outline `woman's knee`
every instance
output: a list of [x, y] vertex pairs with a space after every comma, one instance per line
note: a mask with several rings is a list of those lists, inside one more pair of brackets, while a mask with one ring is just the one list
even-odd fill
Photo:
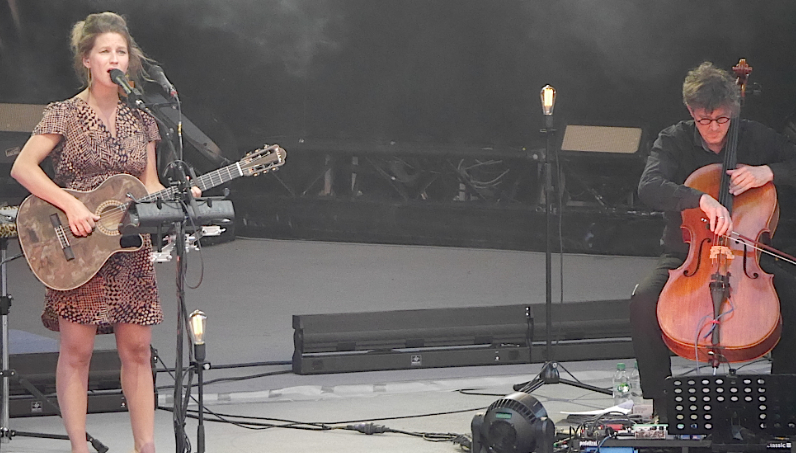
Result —
[[62, 344], [59, 352], [59, 356], [58, 360], [59, 366], [67, 366], [71, 368], [80, 369], [89, 367], [93, 351], [94, 350], [79, 346], [71, 346]]
[[149, 342], [130, 342], [123, 344], [125, 345], [117, 348], [122, 364], [149, 364], [151, 356], [150, 346]]
[[62, 322], [62, 327], [59, 348], [59, 363], [63, 363], [75, 367], [88, 366], [92, 356], [94, 344], [95, 328], [92, 326], [85, 326], [72, 323]]
[[146, 326], [127, 324], [120, 324], [115, 327], [117, 343], [117, 347], [122, 363], [149, 363], [151, 355], [150, 349], [151, 335], [151, 328]]

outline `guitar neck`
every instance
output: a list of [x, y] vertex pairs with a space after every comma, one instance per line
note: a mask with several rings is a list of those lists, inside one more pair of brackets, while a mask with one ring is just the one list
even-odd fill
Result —
[[[207, 190], [237, 178], [243, 176], [240, 164], [236, 162], [220, 169], [209, 172], [191, 180], [191, 185], [199, 187], [203, 191]], [[173, 200], [179, 191], [179, 187], [173, 186], [163, 190], [149, 194], [138, 201], [147, 202], [151, 202], [158, 199], [167, 200]]]

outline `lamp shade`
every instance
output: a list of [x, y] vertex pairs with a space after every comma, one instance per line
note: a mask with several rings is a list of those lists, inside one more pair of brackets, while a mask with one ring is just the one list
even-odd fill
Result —
[[206, 322], [207, 318], [204, 312], [200, 310], [196, 310], [189, 315], [189, 330], [191, 339], [194, 345], [201, 345], [205, 343]]
[[546, 117], [552, 115], [555, 107], [556, 91], [553, 87], [549, 85], [545, 85], [540, 92], [540, 97], [543, 113]]

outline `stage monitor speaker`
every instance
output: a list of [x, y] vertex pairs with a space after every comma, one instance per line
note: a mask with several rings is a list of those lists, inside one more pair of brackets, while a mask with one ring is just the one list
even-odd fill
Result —
[[[313, 374], [364, 371], [526, 363], [545, 361], [544, 352], [546, 308], [544, 304], [440, 308], [375, 312], [293, 315], [294, 340], [293, 371], [298, 374]], [[628, 311], [629, 300], [571, 302], [552, 306], [554, 354], [557, 360], [589, 360], [633, 357]]]
[[[88, 397], [88, 413], [125, 411], [127, 407], [121, 390], [120, 373], [121, 364], [116, 350], [95, 350], [93, 354], [89, 370]], [[9, 355], [9, 369], [14, 370], [19, 377], [28, 381], [52, 402], [56, 402], [55, 372], [58, 359], [58, 352], [43, 352], [39, 353], [13, 354]], [[29, 416], [56, 415], [55, 411], [24, 388], [17, 379], [9, 378], [9, 415], [13, 417]]]
[[530, 362], [530, 348], [527, 342], [532, 324], [525, 305], [484, 307], [462, 307], [438, 309], [398, 310], [394, 311], [304, 315], [293, 315], [294, 339], [293, 371], [298, 374], [310, 374], [456, 366], [490, 365], [508, 363], [520, 364]]
[[589, 153], [623, 155], [631, 155], [638, 152], [642, 143], [643, 129], [634, 127], [593, 126], [589, 125], [574, 125], [570, 124], [565, 126], [560, 149], [563, 154], [576, 153]]

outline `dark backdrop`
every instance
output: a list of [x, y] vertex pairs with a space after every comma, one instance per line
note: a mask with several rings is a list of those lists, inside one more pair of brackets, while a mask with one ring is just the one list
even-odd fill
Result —
[[[110, 10], [126, 15], [133, 35], [147, 54], [159, 62], [179, 91], [185, 115], [234, 159], [266, 142], [279, 142], [289, 151], [288, 164], [274, 177], [244, 178], [232, 186], [238, 225], [244, 234], [291, 238], [488, 246], [530, 249], [544, 247], [543, 209], [538, 202], [541, 181], [524, 157], [499, 161], [522, 147], [532, 151], [542, 147], [539, 89], [548, 82], [559, 90], [556, 121], [582, 124], [642, 126], [650, 139], [664, 127], [688, 116], [679, 98], [685, 72], [707, 59], [728, 70], [743, 57], [755, 68], [750, 79], [762, 89], [746, 103], [743, 114], [781, 130], [796, 107], [796, 84], [792, 73], [796, 56], [796, 3], [792, 0], [747, 1], [629, 0], [163, 0], [117, 1], [0, 0], [0, 103], [44, 103], [72, 96], [80, 87], [72, 71], [68, 37], [71, 25], [91, 12]], [[640, 158], [627, 170], [608, 161], [585, 165], [581, 173], [568, 178], [622, 202], [598, 204], [586, 189], [581, 191], [588, 208], [560, 221], [563, 250], [655, 254], [661, 225], [658, 217], [644, 217], [631, 197], [643, 163]], [[485, 181], [508, 174], [489, 196], [459, 196], [463, 182]], [[382, 146], [383, 154], [363, 154], [355, 167], [351, 155], [370, 146], [395, 142], [411, 152], [406, 158]], [[493, 159], [495, 174], [471, 175], [459, 171], [474, 159]], [[204, 172], [215, 167], [187, 149], [186, 158]], [[440, 147], [454, 152], [439, 158], [422, 154]], [[576, 200], [575, 184], [568, 184], [566, 195]], [[329, 183], [330, 166], [335, 166], [337, 183]], [[453, 200], [487, 201], [477, 205]]]
[[747, 106], [747, 114], [778, 129], [794, 108], [796, 89], [792, 72], [796, 54], [796, 2], [784, 0], [762, 2], [661, 0], [650, 2], [619, 0], [524, 1], [510, 0], [198, 0], [86, 1], [4, 0], [0, 5], [0, 102], [42, 103], [71, 96], [79, 87], [71, 69], [67, 38], [70, 26], [90, 12], [111, 10], [124, 14], [137, 41], [149, 55], [159, 61], [182, 96], [184, 113], [231, 155], [260, 144], [263, 137], [296, 136], [350, 140], [388, 140], [456, 144], [522, 145], [537, 142], [541, 116], [537, 91], [547, 82], [559, 89], [558, 115], [560, 120], [598, 124], [641, 124], [654, 132], [686, 115], [679, 101], [679, 86], [686, 71], [706, 59], [728, 69], [744, 56], [754, 68], [751, 81], [761, 84], [763, 93]]

